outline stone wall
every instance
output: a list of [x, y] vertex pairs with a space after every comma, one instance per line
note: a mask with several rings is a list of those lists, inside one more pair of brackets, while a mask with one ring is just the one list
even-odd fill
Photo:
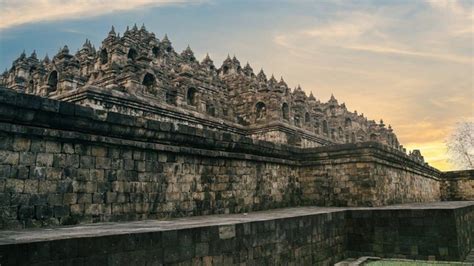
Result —
[[188, 265], [330, 265], [349, 257], [374, 256], [430, 260], [462, 261], [473, 244], [469, 238], [473, 233], [474, 207], [473, 203], [454, 202], [441, 204], [401, 205], [393, 207], [359, 208], [331, 208], [309, 207], [293, 208], [251, 213], [247, 215], [218, 215], [177, 219], [169, 221], [148, 221], [128, 223], [94, 224], [77, 227], [64, 227], [57, 230], [13, 231], [0, 231], [0, 264], [5, 265]]
[[335, 212], [276, 219], [264, 219], [251, 222], [233, 223], [222, 225], [214, 224], [192, 228], [192, 226], [180, 229], [158, 230], [159, 226], [149, 227], [156, 231], [122, 234], [104, 235], [99, 231], [93, 236], [77, 238], [77, 235], [69, 239], [44, 240], [37, 242], [23, 243], [8, 245], [0, 242], [0, 264], [11, 265], [148, 265], [289, 265], [333, 265], [344, 258], [345, 244], [345, 212]]
[[453, 171], [442, 173], [443, 181], [441, 182], [442, 196], [443, 200], [474, 200], [474, 170], [464, 170], [462, 171]]
[[404, 258], [426, 260], [441, 260], [462, 261], [472, 248], [472, 236], [474, 232], [474, 205], [470, 204], [462, 208], [454, 208], [430, 207], [424, 209], [421, 205], [406, 209], [402, 207], [382, 208], [371, 211], [367, 210], [363, 211], [353, 210], [348, 213], [347, 257], [374, 256], [389, 258]]
[[439, 174], [437, 170], [417, 164], [396, 153], [388, 147], [380, 147], [376, 144], [358, 145], [345, 144], [338, 147], [323, 147], [306, 151], [300, 173], [300, 182], [305, 203], [321, 206], [380, 206], [398, 203], [440, 201]]
[[378, 206], [383, 204], [435, 200], [439, 197], [438, 171], [414, 161], [404, 154], [376, 143], [362, 143], [305, 149], [254, 140], [239, 134], [217, 129], [196, 128], [189, 125], [144, 119], [32, 96], [3, 91], [0, 95], [0, 166], [1, 228], [29, 227], [122, 220], [136, 220], [219, 213], [245, 212], [279, 207], [304, 205], [341, 206]]
[[454, 216], [455, 218], [457, 241], [457, 245], [459, 248], [459, 257], [464, 258], [470, 253], [472, 248], [474, 248], [474, 206], [471, 205], [471, 208], [457, 209], [456, 208]]

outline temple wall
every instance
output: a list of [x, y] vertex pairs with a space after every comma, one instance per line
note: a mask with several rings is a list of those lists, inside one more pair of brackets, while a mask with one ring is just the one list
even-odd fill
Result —
[[439, 198], [438, 171], [411, 160], [408, 156], [375, 143], [363, 143], [304, 149], [256, 140], [223, 130], [209, 130], [168, 122], [158, 121], [98, 110], [63, 102], [10, 92], [1, 92], [0, 97], [0, 166], [1, 228], [31, 227], [122, 220], [136, 220], [220, 213], [244, 212], [289, 206], [308, 205], [333, 206], [377, 206], [394, 203], [435, 201]]
[[300, 180], [304, 203], [326, 206], [380, 206], [399, 203], [440, 201], [440, 195], [439, 172], [432, 168], [422, 167], [390, 151], [388, 147], [371, 151], [370, 146], [362, 146], [347, 144], [336, 147], [325, 147], [319, 148], [317, 153], [309, 154], [300, 171]]
[[443, 173], [443, 181], [441, 184], [443, 200], [474, 200], [474, 170], [466, 170], [462, 171], [452, 171]]

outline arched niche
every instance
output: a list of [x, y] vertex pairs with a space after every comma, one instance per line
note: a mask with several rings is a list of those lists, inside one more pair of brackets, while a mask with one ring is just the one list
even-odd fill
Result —
[[345, 121], [344, 125], [346, 129], [347, 128], [351, 128], [352, 126], [352, 120], [350, 118], [346, 118]]
[[224, 75], [228, 74], [229, 70], [229, 67], [227, 66], [223, 66], [223, 73]]
[[266, 115], [266, 106], [263, 102], [259, 102], [255, 105], [256, 115], [256, 121], [259, 121], [265, 119]]
[[215, 106], [213, 103], [206, 103], [206, 113], [212, 116], [215, 116], [216, 115]]
[[188, 105], [195, 106], [197, 105], [197, 100], [196, 98], [197, 94], [197, 90], [194, 88], [192, 87], [188, 89], [187, 93], [186, 97], [187, 95], [186, 101]]
[[35, 83], [33, 79], [30, 79], [29, 84], [28, 82], [27, 93], [34, 94], [35, 88]]
[[135, 61], [138, 56], [138, 52], [133, 48], [130, 48], [127, 55], [127, 58], [133, 61]]
[[158, 46], [154, 46], [152, 49], [152, 52], [155, 57], [158, 57], [160, 54], [160, 48]]
[[143, 76], [142, 85], [143, 85], [149, 90], [154, 89], [152, 88], [156, 87], [156, 79], [154, 75], [150, 73], [146, 73], [144, 77]]
[[289, 120], [289, 107], [287, 103], [283, 103], [282, 106], [282, 116], [284, 120]]
[[300, 127], [301, 127], [301, 118], [299, 114], [296, 114], [294, 117], [294, 122], [295, 126]]
[[48, 92], [53, 92], [57, 90], [58, 84], [58, 72], [55, 70], [54, 70], [49, 74], [47, 83], [48, 87]]
[[166, 103], [170, 104], [171, 105], [177, 105], [177, 91], [175, 90], [168, 90], [166, 93], [165, 98], [166, 96]]
[[108, 62], [108, 55], [107, 48], [106, 50], [105, 48], [101, 50], [100, 55], [100, 63], [103, 64], [107, 64]]

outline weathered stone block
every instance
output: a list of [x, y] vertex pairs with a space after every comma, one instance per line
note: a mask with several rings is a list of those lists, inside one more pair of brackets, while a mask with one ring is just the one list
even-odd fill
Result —
[[24, 180], [14, 179], [6, 179], [5, 187], [5, 191], [7, 192], [18, 193], [23, 193], [24, 189]]
[[78, 193], [77, 196], [77, 203], [81, 204], [83, 203], [87, 203], [91, 204], [92, 202], [92, 194], [86, 193]]
[[16, 151], [29, 151], [31, 143], [31, 140], [27, 138], [17, 137], [15, 137], [13, 143], [13, 150]]
[[53, 166], [54, 158], [53, 154], [49, 153], [38, 153], [36, 159], [36, 165], [42, 167], [49, 167]]
[[98, 204], [84, 204], [84, 214], [87, 215], [98, 215], [102, 213], [102, 205]]
[[50, 153], [60, 153], [61, 151], [61, 143], [60, 143], [53, 141], [46, 141], [45, 146], [45, 152]]
[[63, 143], [62, 146], [62, 152], [68, 154], [74, 154], [75, 152], [74, 145], [69, 143]]
[[111, 163], [112, 163], [111, 159], [103, 157], [96, 157], [96, 162], [95, 164], [96, 168], [101, 169], [111, 169]]
[[224, 226], [219, 226], [219, 238], [222, 239], [231, 239], [235, 237], [236, 236], [235, 225], [222, 225]]
[[30, 166], [34, 166], [34, 165], [36, 161], [36, 154], [31, 152], [22, 152], [20, 153], [19, 164], [21, 165]]
[[91, 155], [95, 157], [106, 157], [107, 155], [107, 149], [106, 147], [94, 146], [91, 149]]
[[51, 218], [53, 214], [53, 208], [45, 205], [41, 205], [39, 206], [35, 206], [35, 218], [39, 220], [43, 220]]
[[63, 203], [63, 194], [57, 193], [49, 193], [47, 196], [47, 203], [52, 206], [58, 205], [62, 205]]
[[45, 152], [46, 150], [45, 145], [46, 147], [46, 142], [42, 140], [34, 139], [32, 139], [30, 150], [32, 152], [37, 152], [35, 153], [41, 152]]
[[37, 180], [33, 180], [29, 179], [24, 181], [24, 187], [23, 191], [24, 193], [28, 193], [33, 194], [38, 193], [39, 189], [39, 181]]
[[54, 217], [61, 218], [69, 216], [70, 212], [70, 210], [69, 206], [55, 206], [54, 205], [53, 210]]
[[19, 161], [19, 153], [17, 152], [5, 150], [0, 150], [0, 162], [3, 164], [17, 165]]
[[84, 155], [82, 156], [80, 156], [80, 167], [84, 169], [94, 169], [95, 167], [95, 157]]
[[63, 196], [63, 204], [68, 205], [76, 204], [77, 202], [77, 194], [75, 193], [64, 193]]
[[13, 168], [9, 165], [0, 165], [0, 179], [3, 179], [11, 177], [11, 168]]

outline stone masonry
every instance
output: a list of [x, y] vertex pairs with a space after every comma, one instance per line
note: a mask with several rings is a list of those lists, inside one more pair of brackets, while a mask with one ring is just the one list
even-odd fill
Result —
[[261, 141], [223, 130], [200, 129], [183, 124], [163, 122], [98, 110], [69, 103], [3, 90], [0, 94], [0, 164], [1, 228], [38, 227], [65, 224], [147, 219], [225, 213], [234, 213], [302, 205], [339, 206], [378, 206], [395, 203], [440, 201], [440, 172], [413, 159], [402, 152], [375, 142], [327, 146], [308, 149]]

